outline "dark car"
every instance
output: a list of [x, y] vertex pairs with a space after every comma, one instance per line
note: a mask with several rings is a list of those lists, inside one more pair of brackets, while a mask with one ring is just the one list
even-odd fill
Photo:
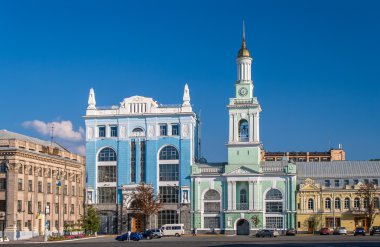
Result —
[[150, 230], [146, 230], [142, 233], [142, 237], [145, 239], [148, 239], [149, 240], [155, 237], [154, 236], [154, 235], [152, 231]]
[[292, 228], [288, 229], [287, 228], [286, 235], [287, 236], [295, 236], [297, 233], [296, 229]]
[[370, 235], [372, 236], [376, 234], [380, 234], [380, 226], [373, 226], [370, 231]]
[[[142, 234], [137, 232], [132, 232], [130, 236], [130, 240], [134, 241], [138, 241], [143, 239]], [[115, 240], [121, 241], [125, 241], [128, 240], [128, 233], [123, 233], [125, 234], [120, 235], [115, 238]]]
[[357, 227], [354, 232], [354, 236], [360, 235], [365, 236], [365, 229], [361, 227]]
[[330, 235], [331, 233], [331, 232], [329, 228], [325, 227], [326, 228], [321, 228], [319, 232], [320, 232], [320, 235]]
[[265, 230], [261, 230], [257, 232], [255, 236], [258, 237], [274, 237], [273, 232], [274, 231], [267, 230], [263, 229]]

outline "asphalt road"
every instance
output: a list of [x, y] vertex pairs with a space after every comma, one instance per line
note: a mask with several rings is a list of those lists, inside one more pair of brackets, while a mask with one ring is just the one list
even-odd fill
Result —
[[39, 246], [44, 245], [58, 247], [67, 247], [71, 246], [76, 247], [82, 246], [95, 247], [105, 247], [142, 246], [140, 247], [151, 246], [180, 247], [207, 246], [224, 246], [228, 247], [245, 246], [296, 246], [294, 247], [304, 246], [327, 247], [339, 246], [355, 247], [353, 246], [364, 247], [380, 247], [380, 236], [333, 236], [335, 235], [325, 236], [297, 235], [299, 236], [282, 236], [275, 238], [258, 238], [247, 236], [212, 236], [182, 237], [165, 237], [161, 239], [145, 240], [137, 242], [119, 242], [108, 236], [91, 239], [76, 240], [68, 242], [52, 243], [42, 244], [44, 243], [31, 243], [26, 242], [23, 244], [13, 242], [8, 244], [15, 246], [23, 246], [27, 245], [32, 246], [34, 245]]

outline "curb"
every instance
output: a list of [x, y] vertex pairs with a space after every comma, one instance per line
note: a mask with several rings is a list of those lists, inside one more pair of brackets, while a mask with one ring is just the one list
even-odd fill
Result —
[[82, 238], [74, 239], [62, 240], [56, 241], [40, 242], [29, 242], [27, 243], [34, 244], [52, 244], [57, 243], [70, 242], [84, 240], [99, 238], [105, 237], [103, 236], [95, 236], [97, 237], [92, 237]]

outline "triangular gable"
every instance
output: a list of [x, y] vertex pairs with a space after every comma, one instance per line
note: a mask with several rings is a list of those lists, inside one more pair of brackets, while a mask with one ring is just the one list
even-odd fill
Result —
[[257, 174], [261, 174], [261, 173], [248, 168], [243, 166], [240, 167], [235, 169], [229, 172], [224, 174], [225, 175], [242, 175]]
[[320, 188], [314, 184], [303, 184], [300, 186], [300, 190], [304, 191], [307, 190], [320, 190]]

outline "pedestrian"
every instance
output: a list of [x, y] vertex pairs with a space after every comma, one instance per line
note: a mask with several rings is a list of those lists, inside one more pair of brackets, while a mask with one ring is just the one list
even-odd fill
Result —
[[196, 236], [197, 230], [196, 228], [193, 228], [192, 232], [192, 236]]
[[127, 241], [130, 242], [131, 232], [132, 231], [128, 230], [127, 237]]

